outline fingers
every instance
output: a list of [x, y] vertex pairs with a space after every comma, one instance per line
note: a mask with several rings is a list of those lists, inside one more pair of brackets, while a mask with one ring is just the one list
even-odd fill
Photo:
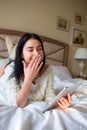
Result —
[[28, 75], [26, 76], [29, 77], [27, 76], [31, 77], [33, 79], [38, 73], [43, 63], [42, 61], [41, 63], [41, 56], [39, 55], [35, 57], [30, 61], [31, 62], [27, 65], [25, 61], [22, 61], [24, 69], [24, 76]]
[[43, 63], [41, 63], [41, 56], [39, 55], [35, 57], [30, 61], [30, 62], [28, 66], [26, 65], [25, 61], [22, 61], [24, 69], [25, 70], [29, 65], [29, 68], [33, 69], [31, 70], [36, 69], [40, 69]]
[[65, 106], [60, 103], [60, 102], [59, 100], [58, 105], [63, 111], [65, 108]]
[[31, 61], [29, 65], [29, 67], [33, 69], [33, 68], [37, 68], [39, 65], [41, 61], [41, 56], [40, 55], [35, 57], [31, 60]]
[[33, 64], [33, 68], [37, 69], [39, 66], [41, 62], [41, 56], [37, 56], [39, 57], [36, 57], [34, 63]]
[[70, 105], [68, 101], [66, 101], [68, 100], [62, 97], [59, 101], [58, 104], [63, 110], [64, 107], [64, 109], [68, 107]]
[[58, 102], [59, 107], [64, 110], [65, 109], [69, 107], [71, 103], [71, 96], [68, 92], [66, 99], [65, 97], [61, 97], [59, 101]]
[[41, 62], [37, 70], [38, 72], [43, 64], [43, 62]]

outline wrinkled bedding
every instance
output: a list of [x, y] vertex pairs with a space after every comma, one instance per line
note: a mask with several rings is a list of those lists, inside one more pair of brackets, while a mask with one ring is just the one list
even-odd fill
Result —
[[[46, 103], [41, 101], [35, 102], [29, 105], [24, 108], [19, 108], [16, 106], [8, 106], [5, 101], [6, 100], [0, 101], [0, 130], [87, 130], [87, 81], [83, 80], [77, 79], [76, 80], [70, 79], [70, 81], [63, 81], [63, 83], [71, 84], [70, 83], [70, 82], [74, 84], [78, 83], [81, 85], [79, 85], [80, 87], [76, 90], [75, 94], [73, 94], [72, 98], [72, 102], [71, 107], [70, 107], [66, 110], [64, 110], [64, 111], [58, 108], [52, 109], [54, 110], [46, 111], [44, 114], [42, 111], [43, 105]], [[0, 98], [1, 100], [1, 96]]]

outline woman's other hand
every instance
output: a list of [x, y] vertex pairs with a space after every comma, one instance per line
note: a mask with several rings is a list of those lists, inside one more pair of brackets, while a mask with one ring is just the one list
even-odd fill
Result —
[[69, 92], [66, 97], [61, 97], [59, 101], [58, 102], [58, 106], [63, 110], [64, 110], [70, 106], [71, 104], [71, 96]]

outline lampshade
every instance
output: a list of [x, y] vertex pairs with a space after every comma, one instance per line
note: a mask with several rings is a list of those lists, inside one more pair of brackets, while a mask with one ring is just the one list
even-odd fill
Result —
[[75, 59], [80, 59], [84, 60], [87, 59], [87, 48], [78, 48], [74, 56]]

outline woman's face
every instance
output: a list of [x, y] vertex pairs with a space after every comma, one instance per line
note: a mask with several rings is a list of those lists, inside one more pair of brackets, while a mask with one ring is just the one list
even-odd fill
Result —
[[43, 60], [43, 54], [44, 56], [42, 46], [40, 42], [38, 40], [34, 39], [29, 39], [25, 44], [23, 48], [22, 57], [27, 65], [28, 64], [29, 64], [32, 59], [36, 56], [40, 55], [42, 58]]

